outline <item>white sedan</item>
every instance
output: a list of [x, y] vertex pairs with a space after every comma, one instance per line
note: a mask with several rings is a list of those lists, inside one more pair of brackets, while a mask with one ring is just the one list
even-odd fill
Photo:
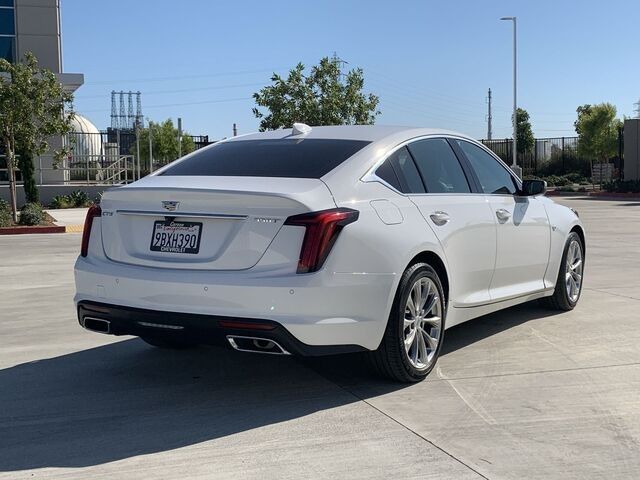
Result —
[[178, 348], [195, 344], [224, 342], [237, 350], [277, 354], [318, 355], [365, 351], [380, 372], [398, 381], [420, 381], [433, 369], [443, 344], [445, 328], [507, 307], [544, 297], [552, 308], [571, 310], [580, 298], [585, 254], [585, 232], [576, 212], [545, 197], [545, 182], [534, 180], [521, 182], [499, 158], [478, 142], [457, 133], [421, 128], [370, 126], [310, 127], [296, 123], [293, 128], [235, 137], [191, 153], [135, 183], [105, 192], [100, 205], [92, 207], [87, 215], [81, 253], [75, 265], [77, 314], [82, 327], [102, 333], [139, 336], [152, 345]]

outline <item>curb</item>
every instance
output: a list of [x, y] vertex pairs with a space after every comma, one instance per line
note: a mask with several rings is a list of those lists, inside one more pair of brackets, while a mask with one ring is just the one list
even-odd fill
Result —
[[65, 233], [82, 233], [84, 229], [84, 225], [66, 225], [65, 228]]
[[61, 233], [65, 233], [65, 226], [32, 226], [30, 227], [6, 227], [0, 228], [0, 235], [7, 235], [30, 234], [44, 234]]

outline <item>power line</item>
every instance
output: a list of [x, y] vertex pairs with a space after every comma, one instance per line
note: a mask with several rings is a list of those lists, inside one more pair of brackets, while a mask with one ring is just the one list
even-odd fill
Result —
[[[207, 100], [203, 100], [191, 102], [184, 102], [178, 103], [164, 104], [146, 105], [144, 109], [155, 108], [159, 108], [180, 106], [197, 105], [203, 104], [224, 103], [229, 102], [242, 101], [253, 100], [253, 97], [240, 97], [236, 98], [223, 99]], [[90, 113], [110, 111], [107, 109], [92, 109], [90, 110], [83, 110], [83, 112]]]
[[[264, 86], [265, 84], [263, 81], [258, 83], [235, 84], [205, 87], [192, 88], [178, 89], [162, 90], [150, 91], [145, 91], [145, 96], [152, 95], [160, 94], [177, 93], [186, 93], [200, 91], [205, 91], [232, 88], [249, 87]], [[84, 95], [74, 96], [74, 99], [85, 99], [104, 98], [103, 94], [98, 95]]]
[[156, 82], [174, 80], [201, 78], [210, 78], [224, 76], [240, 75], [258, 73], [270, 72], [272, 73], [278, 70], [281, 70], [288, 67], [282, 67], [278, 68], [262, 69], [254, 70], [250, 70], [231, 72], [221, 72], [209, 74], [194, 74], [175, 76], [155, 77], [151, 77], [132, 79], [115, 79], [92, 82], [87, 82], [83, 85], [111, 85], [116, 83], [129, 82], [134, 82], [138, 83], [145, 82]]

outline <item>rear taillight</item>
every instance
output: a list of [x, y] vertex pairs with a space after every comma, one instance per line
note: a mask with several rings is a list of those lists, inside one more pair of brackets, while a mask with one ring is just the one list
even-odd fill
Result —
[[83, 231], [82, 241], [81, 246], [81, 257], [87, 257], [89, 244], [91, 231], [93, 223], [93, 218], [101, 216], [101, 207], [98, 205], [92, 205], [88, 210], [85, 220]]
[[317, 271], [321, 268], [343, 227], [356, 221], [359, 215], [357, 210], [344, 208], [326, 210], [302, 214], [290, 217], [285, 221], [285, 225], [305, 226], [306, 230], [300, 254], [297, 273], [308, 273]]

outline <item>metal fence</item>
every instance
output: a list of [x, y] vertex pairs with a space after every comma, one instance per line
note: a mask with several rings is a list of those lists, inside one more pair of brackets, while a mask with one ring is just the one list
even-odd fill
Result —
[[[556, 175], [563, 175], [571, 173], [578, 173], [588, 178], [593, 176], [593, 164], [598, 164], [598, 160], [581, 155], [578, 148], [578, 136], [569, 137], [539, 138], [535, 140], [533, 146], [524, 152], [519, 152], [517, 156], [517, 165], [523, 169], [523, 176], [535, 175], [539, 176]], [[508, 164], [512, 165], [513, 153], [513, 139], [501, 139], [499, 140], [481, 140], [481, 142], [489, 148]], [[624, 137], [621, 129], [618, 133], [618, 154], [608, 160], [612, 167], [607, 167], [611, 172], [611, 178], [620, 178], [623, 171], [623, 145]]]
[[[174, 158], [156, 158], [152, 153], [151, 158], [141, 155], [139, 141], [135, 131], [110, 129], [98, 133], [84, 132], [73, 132], [64, 136], [62, 143], [69, 151], [68, 155], [60, 159], [54, 159], [51, 154], [40, 156], [34, 160], [35, 179], [38, 185], [73, 184], [122, 184], [134, 181], [174, 160]], [[8, 183], [6, 159], [0, 154], [0, 184]], [[207, 136], [192, 136], [196, 150], [212, 143]], [[16, 181], [21, 184], [22, 179], [20, 171], [16, 167]]]

